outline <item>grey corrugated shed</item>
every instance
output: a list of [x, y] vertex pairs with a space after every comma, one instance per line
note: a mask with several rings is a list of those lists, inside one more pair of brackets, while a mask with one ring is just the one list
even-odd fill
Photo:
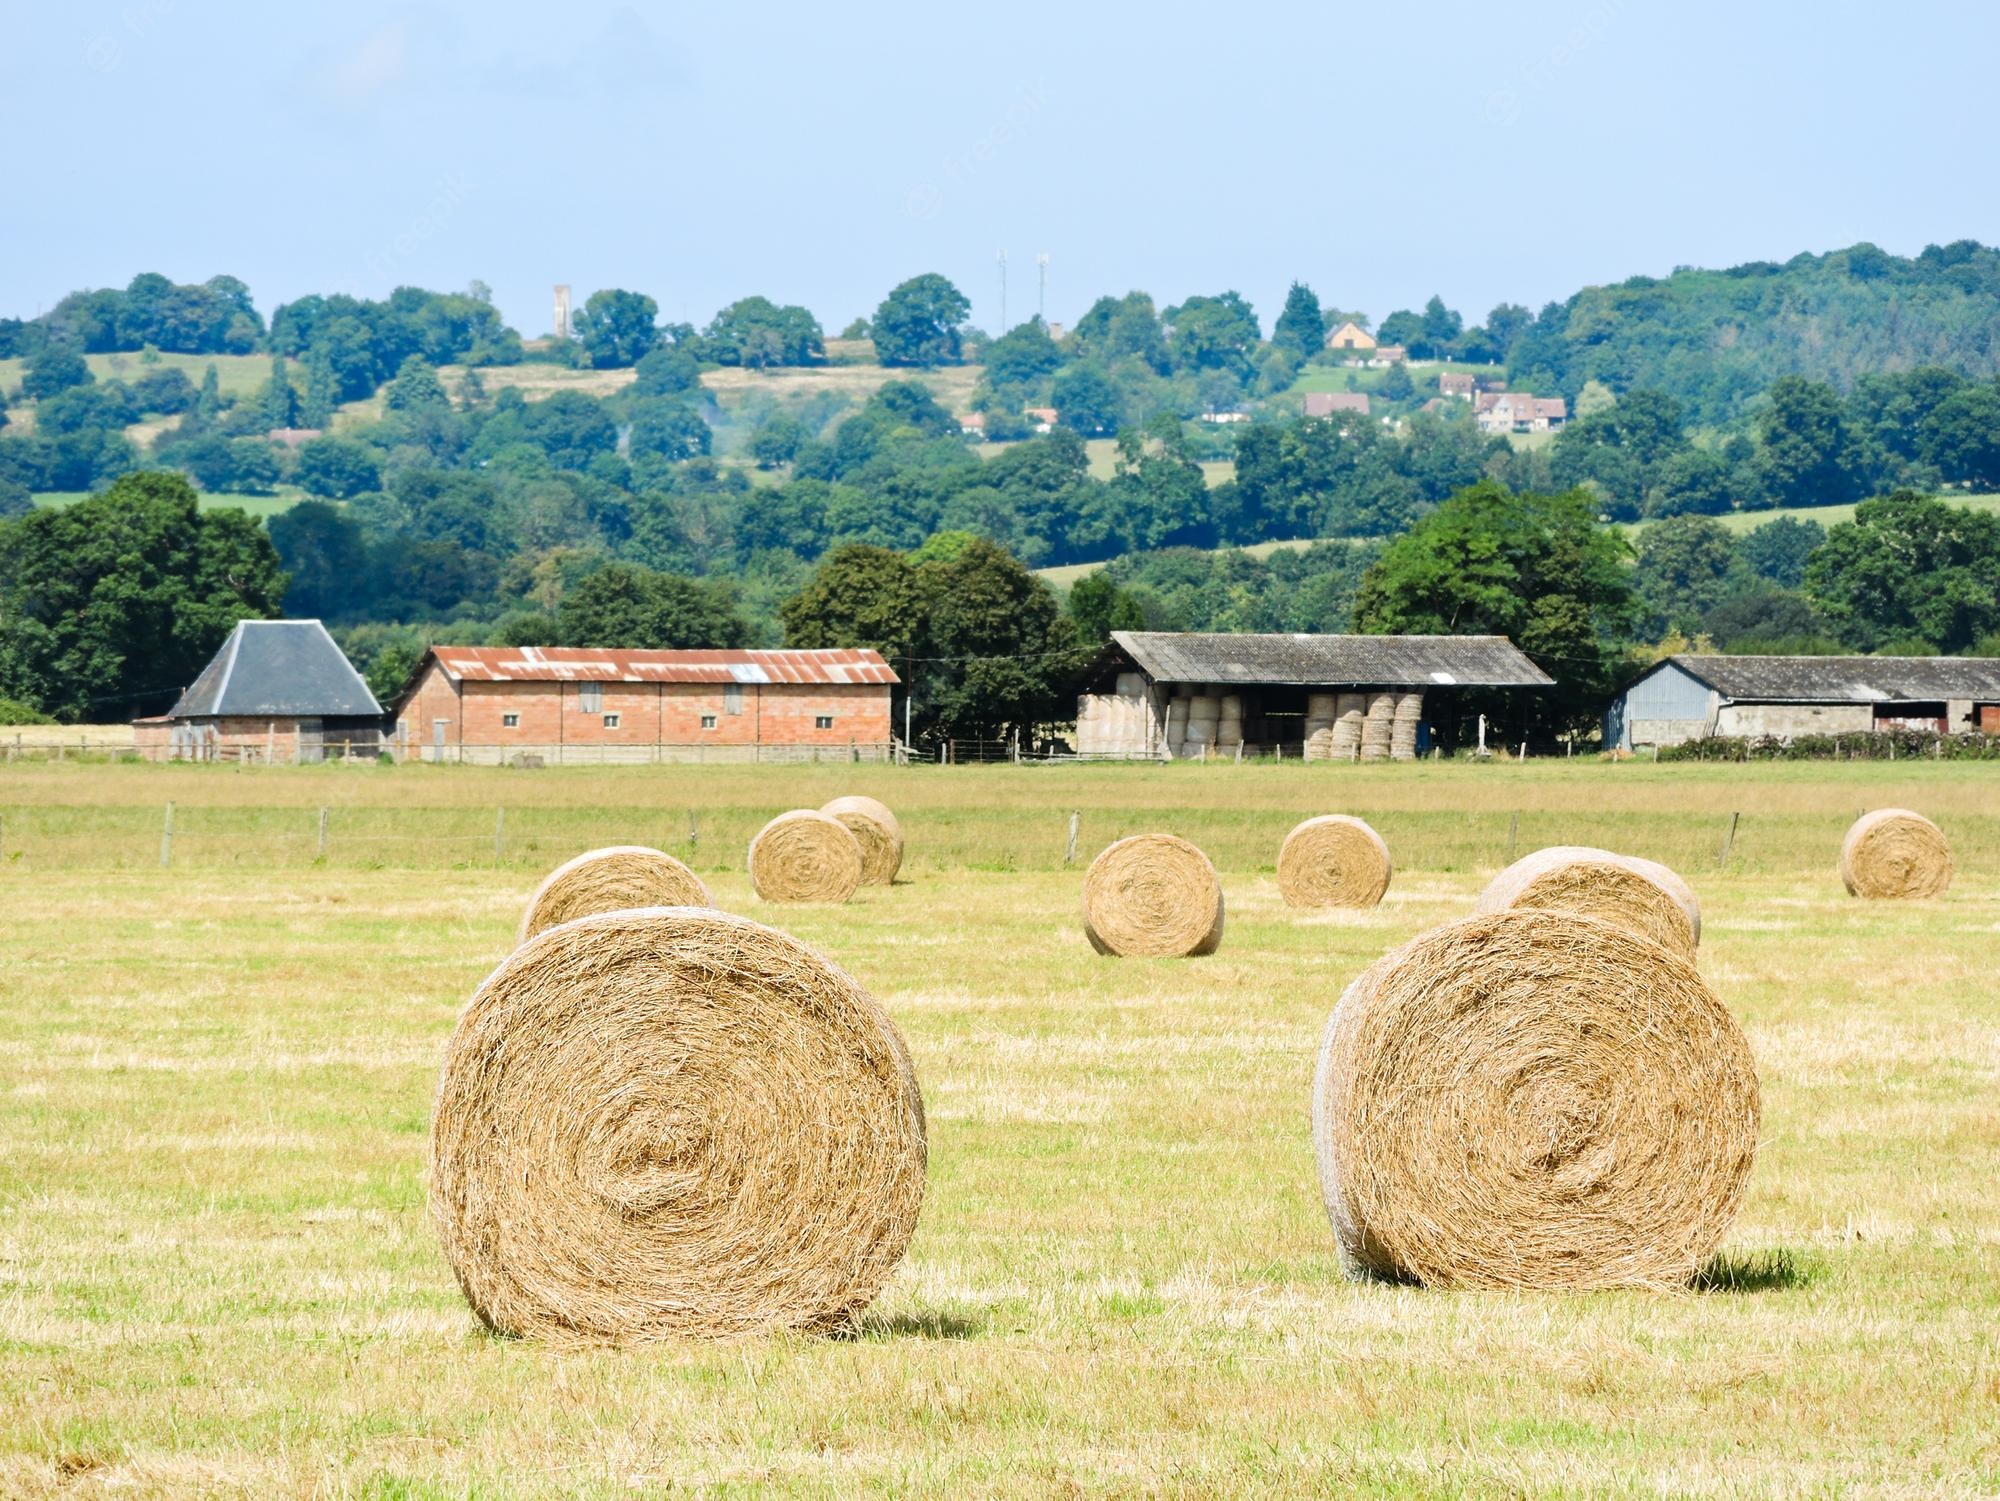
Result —
[[250, 621], [240, 621], [218, 652], [172, 709], [168, 717], [180, 719], [222, 716], [249, 716], [342, 718], [380, 716], [381, 708], [358, 673], [318, 620]]
[[1181, 683], [1428, 688], [1442, 686], [1540, 688], [1553, 682], [1504, 636], [1428, 636], [1117, 632], [1111, 639], [1153, 680]]
[[1934, 702], [1960, 699], [2000, 700], [2000, 659], [1943, 657], [1919, 658], [1677, 655], [1667, 659], [1733, 702], [1793, 703]]

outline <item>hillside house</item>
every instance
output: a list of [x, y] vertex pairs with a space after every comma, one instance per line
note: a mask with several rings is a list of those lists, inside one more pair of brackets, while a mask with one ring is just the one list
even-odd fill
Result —
[[1305, 394], [1304, 415], [1308, 418], [1328, 418], [1343, 414], [1350, 414], [1366, 417], [1370, 414], [1370, 398], [1365, 392], [1313, 392]]
[[1376, 350], [1377, 341], [1351, 320], [1343, 323], [1326, 336], [1326, 344], [1329, 348], [1364, 352]]
[[1474, 397], [1476, 389], [1476, 379], [1470, 372], [1444, 371], [1439, 375], [1439, 392], [1441, 396], [1458, 398], [1469, 401]]
[[1079, 699], [1076, 750], [1082, 755], [1169, 759], [1174, 755], [1175, 705], [1185, 706], [1194, 694], [1237, 701], [1245, 751], [1305, 757], [1314, 700], [1417, 696], [1421, 728], [1402, 748], [1410, 754], [1432, 743], [1453, 744], [1468, 738], [1467, 721], [1482, 712], [1503, 713], [1512, 697], [1549, 688], [1554, 682], [1504, 637], [1198, 633], [1116, 631], [1089, 670]]
[[1550, 432], [1560, 430], [1567, 421], [1566, 401], [1561, 397], [1544, 398], [1521, 392], [1481, 391], [1473, 396], [1475, 419], [1481, 433], [1496, 434]]
[[1803, 734], [1841, 734], [1913, 729], [1943, 733], [2000, 733], [2000, 659], [1683, 655], [1665, 658], [1617, 697], [1605, 713], [1604, 744], [1621, 749], [1668, 746], [1711, 736], [1790, 737]]
[[633, 650], [433, 646], [424, 656], [392, 707], [395, 748], [406, 759], [481, 764], [596, 764], [668, 761], [884, 760], [893, 758], [891, 699], [899, 676], [873, 650]]
[[374, 757], [380, 749], [382, 710], [367, 686], [319, 620], [240, 620], [216, 654], [166, 714], [134, 722], [135, 749], [146, 759], [306, 763], [353, 756]]
[[1367, 364], [1371, 367], [1383, 367], [1406, 362], [1408, 358], [1406, 346], [1389, 344], [1377, 344]]

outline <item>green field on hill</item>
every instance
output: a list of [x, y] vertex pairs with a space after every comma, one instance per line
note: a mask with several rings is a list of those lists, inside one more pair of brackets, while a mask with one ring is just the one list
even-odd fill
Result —
[[[434, 767], [261, 769], [13, 764], [0, 769], [0, 1291], [0, 1494], [441, 1497], [477, 1495], [1738, 1496], [1992, 1494], [2000, 1479], [2000, 857], [2000, 803], [1981, 764], [1686, 766], [1555, 761], [1492, 765], [680, 768], [531, 772]], [[523, 902], [546, 869], [592, 845], [639, 841], [688, 857], [720, 903], [818, 946], [879, 999], [907, 1037], [929, 1116], [928, 1196], [910, 1253], [850, 1338], [560, 1349], [483, 1333], [454, 1284], [426, 1213], [426, 1141], [442, 1049], [467, 995], [510, 948]], [[1345, 1281], [1317, 1188], [1306, 1120], [1314, 1051], [1333, 999], [1365, 964], [1425, 927], [1460, 914], [1512, 851], [1600, 842], [1675, 864], [1704, 904], [1701, 969], [1745, 1030], [1762, 1079], [1764, 1131], [1746, 1204], [1700, 1292], [1461, 1293]], [[1117, 960], [1093, 954], [1077, 920], [1082, 864], [1121, 833], [1178, 831], [1213, 855], [1229, 902], [1222, 950], [1201, 961]], [[903, 879], [839, 907], [761, 904], [741, 874], [745, 842], [768, 816], [854, 790], [886, 799], [909, 840]], [[1337, 807], [1381, 829], [1398, 867], [1386, 902], [1367, 912], [1299, 913], [1280, 903], [1271, 870], [1292, 822]], [[1928, 811], [1954, 840], [1959, 878], [1941, 901], [1863, 904], [1845, 895], [1833, 866], [1854, 813], [1885, 804]], [[163, 807], [176, 807], [171, 869], [159, 868]], [[1077, 866], [1062, 864], [1071, 810], [1080, 820]]]

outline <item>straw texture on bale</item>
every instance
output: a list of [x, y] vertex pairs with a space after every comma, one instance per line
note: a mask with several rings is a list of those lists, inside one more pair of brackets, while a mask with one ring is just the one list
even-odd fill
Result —
[[448, 1260], [476, 1314], [495, 1331], [569, 1341], [619, 1341], [838, 1330], [871, 1301], [901, 1258], [918, 1218], [925, 1182], [926, 1136], [921, 1096], [904, 1043], [886, 1014], [852, 979], [795, 939], [750, 920], [703, 908], [654, 908], [588, 917], [546, 931], [514, 951], [472, 996], [447, 1047], [431, 1132], [431, 1211]]
[[1926, 817], [1905, 809], [1880, 809], [1865, 814], [1851, 826], [1842, 844], [1839, 868], [1847, 891], [1862, 898], [1919, 899], [1941, 896], [1949, 886], [1956, 866], [1943, 832]]
[[1691, 959], [1701, 936], [1699, 904], [1691, 888], [1676, 872], [1656, 862], [1586, 847], [1548, 847], [1521, 858], [1493, 879], [1475, 905], [1475, 912], [1488, 913], [1523, 907], [1537, 907], [1574, 912], [1618, 924]]
[[862, 882], [864, 865], [861, 844], [842, 821], [816, 810], [793, 810], [774, 818], [754, 837], [748, 852], [748, 871], [757, 896], [771, 902], [847, 902]]
[[904, 842], [899, 823], [890, 809], [878, 800], [860, 795], [837, 797], [819, 810], [845, 825], [858, 841], [862, 851], [864, 884], [890, 885], [900, 868], [904, 852]]
[[1083, 888], [1083, 913], [1087, 937], [1100, 953], [1140, 957], [1180, 957], [1212, 954], [1221, 942], [1224, 923], [1223, 893], [1216, 872], [1204, 853], [1188, 841], [1164, 833], [1128, 836], [1102, 851], [1087, 870]]
[[1683, 1285], [1713, 1253], [1741, 1204], [1757, 1146], [1760, 1106], [1755, 1066], [1741, 1031], [1689, 962], [1614, 925], [1564, 912], [1524, 909], [1462, 919], [1429, 931], [1360, 974], [1336, 1003], [1319, 1050], [1312, 1103], [1313, 1133], [1323, 1195], [1349, 1273], [1455, 1288], [1573, 1288]]
[[530, 899], [516, 938], [521, 943], [550, 927], [580, 917], [617, 910], [661, 906], [710, 906], [710, 897], [703, 883], [682, 862], [659, 850], [638, 846], [613, 846], [590, 851], [563, 864], [542, 881]]
[[1372, 907], [1380, 902], [1390, 883], [1392, 867], [1389, 849], [1378, 833], [1361, 819], [1338, 814], [1309, 818], [1293, 828], [1283, 842], [1276, 867], [1279, 891], [1286, 904], [1295, 908]]

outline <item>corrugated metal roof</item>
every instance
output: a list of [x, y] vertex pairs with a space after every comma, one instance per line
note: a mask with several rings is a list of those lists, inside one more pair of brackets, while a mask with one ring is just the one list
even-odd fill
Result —
[[869, 649], [760, 650], [604, 650], [589, 648], [518, 648], [434, 646], [431, 653], [453, 679], [480, 681], [619, 682], [798, 684], [895, 684], [900, 680], [879, 654]]
[[1930, 702], [1954, 699], [2000, 700], [2000, 659], [1943, 657], [1837, 657], [1677, 655], [1667, 659], [1730, 700], [1741, 702]]
[[1553, 681], [1503, 636], [1430, 636], [1117, 632], [1112, 641], [1155, 681], [1283, 685], [1413, 687], [1547, 687]]
[[171, 719], [219, 716], [255, 716], [327, 718], [379, 716], [381, 708], [356, 670], [318, 620], [240, 621], [217, 653], [166, 716]]

